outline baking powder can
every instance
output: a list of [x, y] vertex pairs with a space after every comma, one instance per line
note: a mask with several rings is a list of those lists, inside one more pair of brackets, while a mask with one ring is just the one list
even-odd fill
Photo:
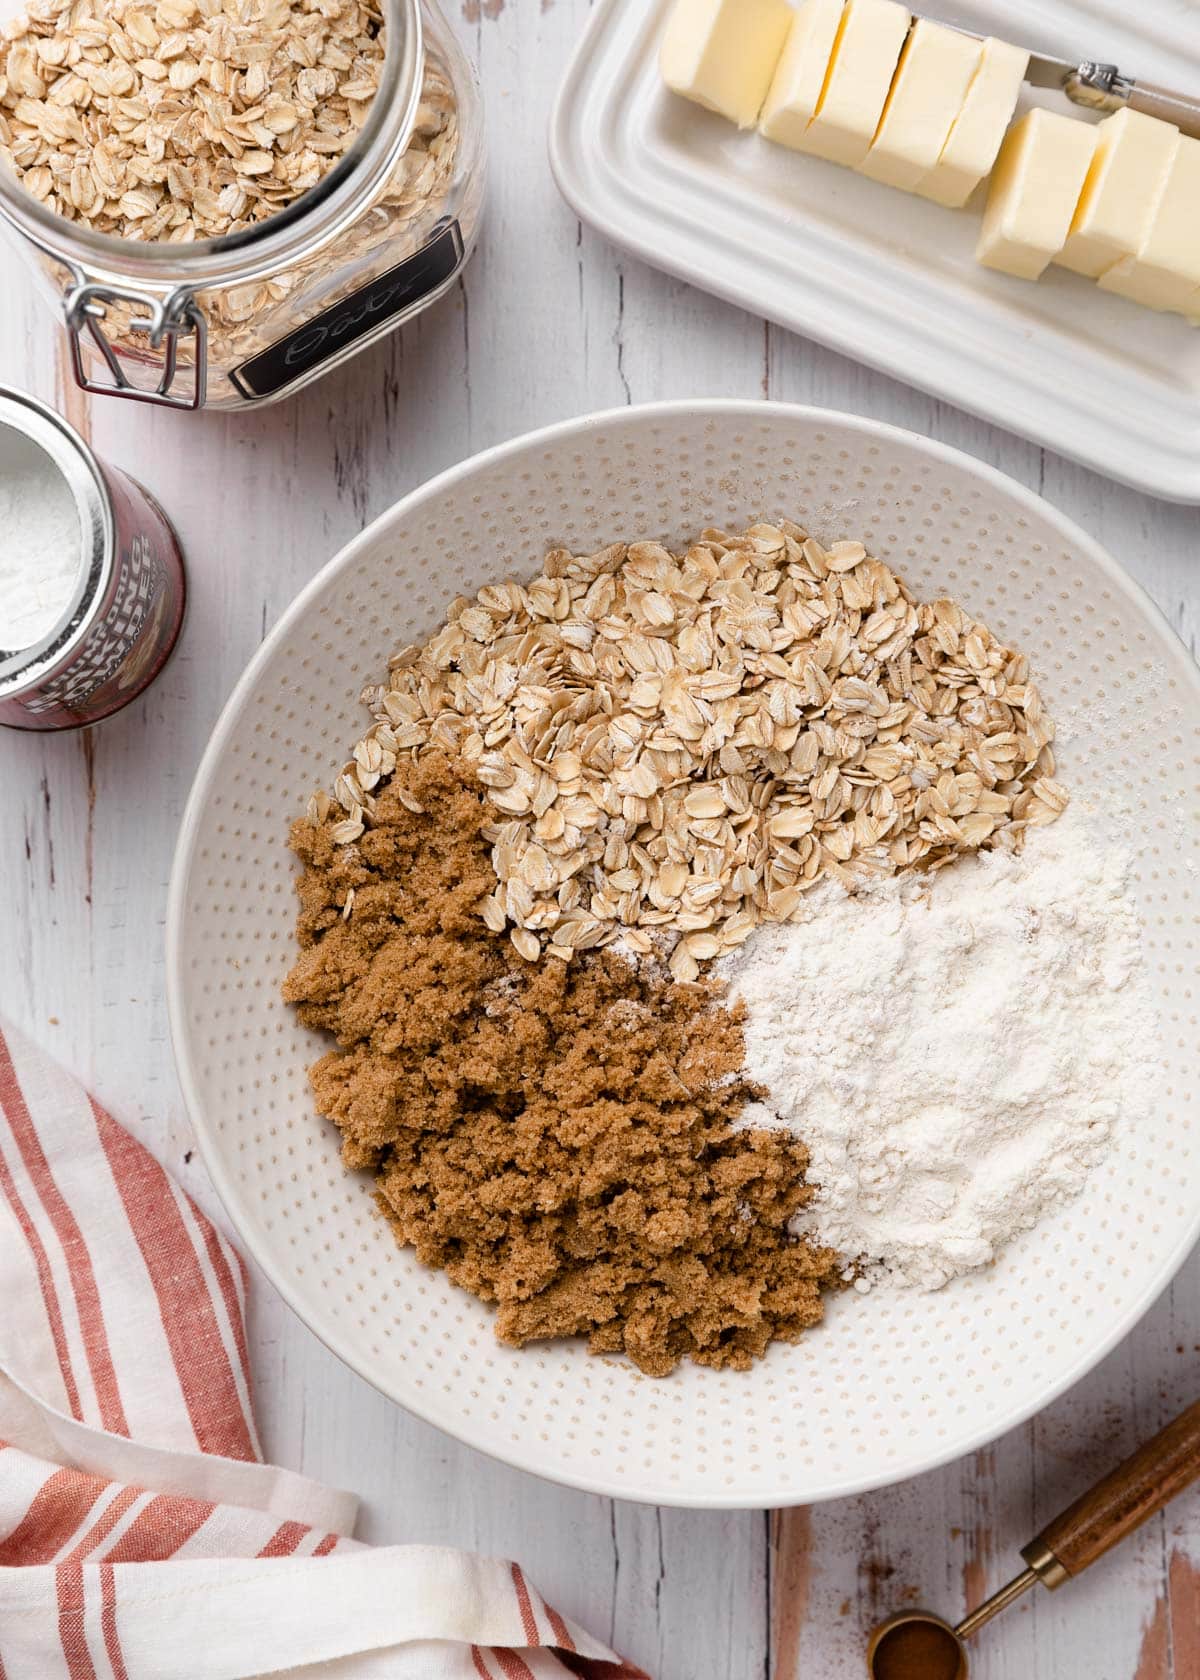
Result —
[[53, 410], [24, 393], [0, 385], [0, 726], [48, 731], [92, 725], [131, 702], [156, 678], [172, 651], [182, 623], [186, 591], [181, 552], [173, 530], [151, 495], [124, 473], [100, 461], [78, 433]]

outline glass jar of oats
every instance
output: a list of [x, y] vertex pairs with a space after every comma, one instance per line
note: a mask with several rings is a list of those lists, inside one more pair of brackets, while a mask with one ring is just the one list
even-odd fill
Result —
[[432, 0], [32, 0], [12, 16], [17, 0], [0, 0], [0, 214], [17, 233], [61, 307], [75, 378], [83, 389], [174, 407], [237, 409], [286, 396], [377, 340], [448, 290], [473, 247], [483, 196], [482, 115], [470, 67]]

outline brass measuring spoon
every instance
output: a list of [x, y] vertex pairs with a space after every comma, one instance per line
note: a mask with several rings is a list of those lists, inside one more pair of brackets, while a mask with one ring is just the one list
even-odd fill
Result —
[[1039, 1581], [1052, 1590], [1079, 1574], [1200, 1476], [1200, 1399], [1057, 1517], [1020, 1552], [1027, 1568], [954, 1627], [928, 1611], [899, 1612], [876, 1628], [869, 1642], [866, 1662], [870, 1680], [968, 1680], [968, 1659], [963, 1641]]

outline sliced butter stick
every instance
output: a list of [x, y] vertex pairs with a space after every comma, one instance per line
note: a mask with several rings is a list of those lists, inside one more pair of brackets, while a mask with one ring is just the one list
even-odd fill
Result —
[[1065, 244], [1095, 148], [1097, 129], [1091, 124], [1035, 107], [1018, 120], [1008, 132], [995, 163], [976, 256], [986, 266], [1027, 279], [1037, 279]]
[[914, 24], [902, 50], [897, 71], [873, 143], [860, 168], [865, 175], [899, 189], [912, 191], [939, 159], [982, 56], [982, 44], [974, 38], [921, 17]]
[[1098, 286], [1154, 309], [1200, 315], [1200, 139], [1181, 137], [1148, 232], [1136, 256], [1122, 258], [1101, 275]]
[[760, 131], [769, 140], [791, 147], [798, 147], [817, 109], [825, 83], [844, 8], [844, 0], [804, 0], [796, 14], [759, 120]]
[[[1148, 233], [1181, 139], [1175, 126], [1130, 109], [1121, 110], [1099, 123], [1095, 151], [1065, 245], [1055, 262], [1088, 277], [1097, 278], [1115, 262], [1137, 253]], [[1200, 202], [1194, 212], [1200, 220]]]
[[663, 79], [672, 91], [723, 116], [743, 129], [754, 126], [769, 88], [794, 15], [788, 0], [677, 0], [667, 22], [660, 49], [659, 64]]
[[908, 10], [894, 0], [846, 0], [824, 86], [814, 117], [796, 144], [798, 149], [850, 167], [857, 167], [866, 156], [879, 123], [911, 19]]
[[919, 194], [947, 207], [963, 206], [979, 183], [990, 173], [1017, 105], [1029, 59], [1028, 52], [996, 38], [984, 40], [980, 60], [963, 102], [936, 163], [914, 188]]

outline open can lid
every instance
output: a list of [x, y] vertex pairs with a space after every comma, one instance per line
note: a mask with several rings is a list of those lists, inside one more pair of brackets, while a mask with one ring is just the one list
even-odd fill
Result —
[[63, 660], [86, 631], [98, 602], [103, 600], [112, 573], [114, 524], [107, 486], [93, 453], [69, 424], [43, 403], [23, 392], [0, 385], [0, 696], [25, 688]]

